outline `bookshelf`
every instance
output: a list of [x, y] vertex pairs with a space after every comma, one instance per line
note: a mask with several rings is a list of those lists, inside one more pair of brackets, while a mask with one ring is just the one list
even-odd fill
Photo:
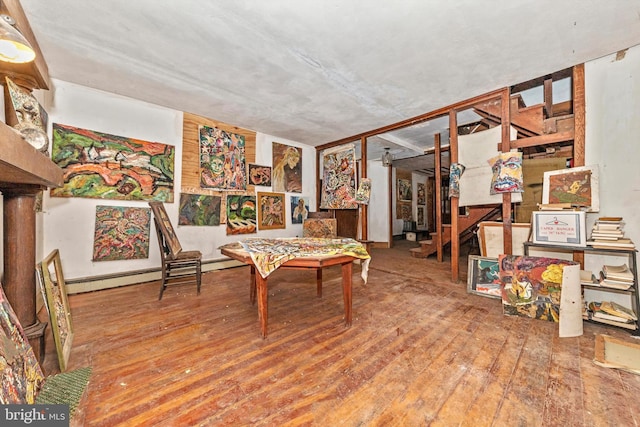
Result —
[[[529, 255], [530, 248], [548, 249], [552, 251], [572, 252], [575, 260], [580, 260], [581, 268], [584, 268], [584, 257], [590, 255], [603, 255], [624, 258], [628, 265], [633, 275], [633, 284], [630, 288], [625, 290], [605, 287], [600, 286], [582, 285], [583, 293], [585, 289], [601, 292], [605, 294], [624, 294], [629, 296], [631, 301], [631, 309], [638, 315], [640, 304], [640, 296], [638, 292], [638, 278], [637, 253], [637, 249], [605, 248], [595, 248], [590, 246], [584, 247], [567, 246], [551, 245], [542, 243], [524, 242], [524, 255]], [[615, 322], [607, 321], [604, 319], [598, 319], [590, 316], [584, 319], [591, 322], [605, 324], [620, 327], [630, 331], [634, 336], [640, 336], [640, 320], [623, 326]]]

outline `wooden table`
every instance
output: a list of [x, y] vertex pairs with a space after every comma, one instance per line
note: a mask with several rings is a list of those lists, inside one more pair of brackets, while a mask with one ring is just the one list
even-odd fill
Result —
[[[345, 326], [350, 326], [352, 321], [352, 277], [354, 257], [347, 255], [337, 254], [332, 255], [313, 257], [300, 257], [292, 259], [286, 262], [279, 267], [281, 269], [295, 269], [316, 270], [317, 288], [318, 297], [322, 296], [322, 268], [339, 265], [342, 265], [342, 281], [345, 316]], [[263, 278], [260, 274], [256, 274], [256, 268], [250, 255], [245, 249], [232, 249], [223, 247], [220, 252], [226, 256], [249, 265], [251, 269], [250, 298], [253, 305], [257, 296], [259, 318], [262, 337], [266, 339], [267, 335], [268, 302], [267, 301], [267, 278]]]

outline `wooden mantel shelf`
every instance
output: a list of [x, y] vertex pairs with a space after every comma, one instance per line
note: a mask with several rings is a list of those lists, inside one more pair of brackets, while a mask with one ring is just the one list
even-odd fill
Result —
[[31, 185], [47, 187], [59, 187], [63, 185], [63, 171], [45, 155], [35, 149], [14, 130], [6, 124], [0, 122], [0, 188], [14, 188], [21, 185]]

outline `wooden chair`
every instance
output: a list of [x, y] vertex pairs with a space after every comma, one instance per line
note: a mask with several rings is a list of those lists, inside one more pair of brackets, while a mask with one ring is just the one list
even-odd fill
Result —
[[162, 202], [148, 202], [154, 214], [154, 223], [158, 239], [162, 263], [162, 282], [158, 300], [162, 299], [163, 293], [168, 285], [174, 285], [186, 283], [191, 283], [195, 279], [197, 286], [197, 293], [200, 294], [201, 282], [201, 260], [202, 256], [201, 252], [196, 250], [188, 251], [183, 251], [180, 243], [175, 232]]

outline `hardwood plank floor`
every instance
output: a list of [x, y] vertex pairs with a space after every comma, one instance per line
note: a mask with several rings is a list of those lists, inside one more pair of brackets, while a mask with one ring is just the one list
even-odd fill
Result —
[[[557, 324], [503, 315], [500, 301], [466, 293], [466, 283], [450, 283], [449, 264], [409, 257], [408, 247], [413, 242], [399, 242], [394, 249], [373, 249], [368, 285], [361, 282], [359, 265], [354, 267], [353, 326], [345, 329], [340, 267], [327, 269], [322, 299], [316, 297], [314, 272], [277, 270], [269, 279], [269, 338], [261, 339], [256, 307], [249, 304], [248, 267], [205, 273], [200, 296], [196, 295], [195, 284], [168, 288], [161, 302], [156, 299], [160, 284], [156, 282], [69, 296], [75, 333], [69, 369], [91, 366], [93, 370], [88, 389], [72, 426], [247, 426], [337, 426], [640, 426], [640, 376], [618, 370], [599, 367], [593, 363], [595, 335], [602, 333], [634, 341], [627, 331], [586, 323], [583, 337], [558, 339]], [[59, 371], [49, 327], [44, 367], [48, 375]], [[466, 266], [460, 276], [466, 281]]]

